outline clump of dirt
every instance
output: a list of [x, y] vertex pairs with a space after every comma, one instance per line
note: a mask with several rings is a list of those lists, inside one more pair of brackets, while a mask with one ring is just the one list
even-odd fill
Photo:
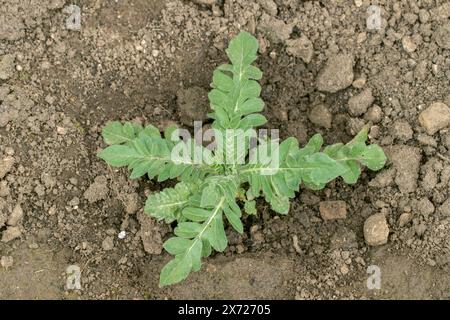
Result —
[[[444, 0], [376, 1], [381, 11], [379, 29], [367, 24], [369, 1], [220, 0], [202, 1], [74, 1], [81, 9], [81, 30], [66, 30], [65, 1], [5, 0], [0, 9], [0, 241], [0, 298], [40, 298], [279, 298], [284, 299], [449, 298], [450, 248], [450, 124], [446, 116], [450, 103], [449, 4]], [[265, 74], [261, 82], [268, 127], [281, 129], [282, 139], [293, 134], [303, 144], [312, 133], [320, 132], [327, 143], [346, 142], [364, 125], [370, 124], [370, 142], [380, 144], [389, 156], [389, 164], [377, 174], [365, 170], [357, 184], [348, 186], [339, 179], [320, 191], [300, 190], [287, 216], [276, 216], [264, 202], [258, 202], [258, 216], [245, 218], [249, 228], [242, 237], [228, 228], [229, 248], [222, 254], [216, 254], [205, 262], [201, 271], [174, 287], [158, 289], [158, 272], [170, 257], [160, 249], [171, 228], [142, 215], [145, 197], [163, 187], [155, 182], [129, 179], [126, 170], [111, 169], [95, 155], [105, 146], [99, 133], [108, 120], [131, 120], [163, 127], [172, 122], [189, 126], [186, 120], [206, 105], [213, 69], [226, 60], [224, 49], [238, 30], [246, 30], [256, 35], [260, 46], [257, 64]], [[80, 267], [81, 290], [67, 287], [68, 266]], [[367, 288], [368, 267], [378, 267], [381, 273], [381, 288]], [[323, 211], [330, 203], [339, 203], [338, 211]]]

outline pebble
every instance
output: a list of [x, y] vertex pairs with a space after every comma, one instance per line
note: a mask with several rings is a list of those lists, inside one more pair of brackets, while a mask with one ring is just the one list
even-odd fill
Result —
[[387, 243], [388, 239], [389, 232], [389, 228], [386, 219], [384, 215], [380, 213], [373, 215], [366, 219], [364, 226], [364, 238], [368, 245], [373, 246], [377, 246], [382, 245]]
[[418, 119], [421, 126], [426, 130], [429, 135], [433, 135], [440, 130], [450, 125], [450, 108], [443, 103], [439, 102], [435, 102], [430, 105], [427, 109], [421, 112]]
[[102, 176], [97, 176], [94, 180], [94, 181], [84, 193], [84, 198], [88, 200], [90, 204], [91, 203], [94, 203], [107, 197], [109, 191], [107, 183], [107, 179], [106, 177], [101, 175]]
[[67, 129], [63, 127], [59, 126], [57, 126], [57, 133], [60, 135], [66, 135], [67, 133]]
[[114, 247], [114, 240], [112, 236], [108, 236], [103, 240], [102, 245], [103, 250], [108, 251], [113, 249]]
[[8, 225], [12, 226], [16, 226], [20, 221], [23, 217], [24, 213], [19, 203], [14, 208], [7, 222]]
[[277, 4], [272, 0], [258, 0], [259, 3], [264, 10], [269, 14], [273, 16], [276, 16], [278, 12]]
[[12, 256], [2, 256], [0, 259], [0, 264], [3, 268], [8, 269], [12, 267], [13, 265], [13, 261], [14, 261]]
[[20, 229], [16, 226], [9, 226], [3, 233], [1, 241], [5, 243], [6, 243], [15, 239], [21, 236], [22, 233], [21, 233]]
[[312, 108], [308, 115], [308, 118], [312, 123], [322, 127], [324, 127], [328, 129], [331, 128], [332, 120], [332, 115], [327, 106], [323, 104], [319, 104], [317, 105], [312, 107]]
[[364, 87], [366, 83], [366, 78], [364, 77], [359, 77], [359, 78], [353, 81], [352, 86], [355, 88], [360, 89]]
[[340, 271], [342, 275], [347, 275], [349, 273], [349, 269], [347, 265], [345, 264], [344, 264], [340, 267]]
[[328, 220], [345, 219], [347, 214], [347, 206], [346, 202], [339, 200], [337, 201], [323, 201], [319, 203], [319, 210], [322, 218], [327, 221]]
[[377, 106], [379, 105], [375, 105], [370, 108], [369, 108], [364, 116], [364, 119], [368, 121], [373, 121], [371, 122], [377, 123], [381, 121], [383, 113], [381, 107]]
[[383, 148], [385, 151], [395, 170], [395, 182], [402, 193], [407, 193], [414, 192], [417, 188], [417, 183], [422, 156], [421, 149], [406, 145], [394, 145]]
[[157, 58], [159, 54], [159, 50], [155, 49], [153, 49], [152, 52], [152, 56], [156, 58], [156, 56]]
[[284, 42], [289, 39], [293, 28], [293, 24], [287, 24], [282, 20], [276, 18], [266, 13], [263, 13], [260, 18], [258, 26], [258, 31], [263, 34], [273, 42], [276, 43]]
[[409, 223], [411, 221], [412, 217], [410, 213], [406, 212], [401, 214], [398, 220], [399, 227], [403, 227]]
[[326, 64], [319, 73], [316, 84], [318, 90], [321, 91], [334, 93], [338, 91], [346, 88], [352, 84], [354, 79], [353, 66], [354, 61], [353, 58], [350, 54], [339, 54], [329, 58]]
[[407, 121], [403, 120], [399, 120], [394, 123], [393, 128], [393, 133], [394, 137], [404, 142], [408, 141], [408, 140], [412, 139], [413, 135], [413, 131], [410, 125]]
[[297, 39], [287, 40], [286, 43], [287, 46], [286, 51], [289, 54], [295, 57], [301, 58], [303, 62], [307, 63], [307, 64], [311, 62], [313, 56], [314, 50], [312, 42], [305, 36], [304, 35]]
[[0, 160], [0, 179], [4, 178], [6, 174], [10, 172], [14, 164], [15, 160], [13, 157], [9, 156], [8, 156]]
[[0, 79], [2, 80], [6, 80], [10, 78], [14, 73], [14, 68], [15, 70], [14, 64], [14, 60], [15, 60], [14, 56], [10, 54], [7, 54], [0, 57]]
[[417, 46], [414, 42], [414, 41], [411, 37], [407, 36], [406, 36], [402, 38], [402, 45], [405, 51], [409, 53], [410, 53], [414, 52], [417, 48]]
[[450, 23], [449, 23], [442, 25], [435, 33], [435, 40], [438, 45], [442, 48], [446, 49], [450, 49]]
[[348, 102], [349, 113], [353, 116], [359, 116], [365, 113], [370, 106], [371, 106], [374, 101], [374, 98], [372, 94], [372, 90], [369, 88], [367, 88], [357, 95], [350, 98]]

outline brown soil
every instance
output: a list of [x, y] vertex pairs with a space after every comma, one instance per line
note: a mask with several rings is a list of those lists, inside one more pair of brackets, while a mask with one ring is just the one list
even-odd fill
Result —
[[[0, 7], [0, 235], [5, 238], [0, 244], [0, 299], [91, 299], [266, 298], [273, 299], [450, 298], [450, 133], [445, 126], [430, 136], [418, 121], [419, 113], [436, 101], [450, 105], [450, 74], [449, 3], [443, 0], [358, 0], [310, 1], [284, 0], [242, 0], [192, 1], [132, 0], [126, 1], [2, 0]], [[338, 180], [317, 193], [303, 189], [293, 201], [289, 215], [279, 217], [262, 202], [258, 203], [258, 217], [247, 217], [244, 237], [227, 229], [231, 246], [222, 254], [216, 254], [204, 262], [201, 272], [194, 273], [183, 283], [168, 288], [158, 289], [159, 271], [170, 257], [160, 247], [171, 231], [141, 214], [146, 195], [161, 187], [155, 182], [129, 180], [127, 170], [112, 170], [95, 153], [105, 146], [99, 133], [107, 120], [134, 120], [164, 127], [171, 122], [183, 124], [188, 113], [177, 106], [180, 90], [208, 91], [213, 69], [226, 59], [223, 49], [240, 28], [256, 34], [261, 46], [258, 64], [264, 73], [262, 85], [269, 127], [280, 128], [283, 137], [294, 134], [302, 143], [315, 132], [322, 133], [327, 143], [346, 141], [364, 124], [371, 122], [371, 142], [381, 144], [392, 161], [379, 173], [364, 171], [357, 184], [349, 186]], [[369, 247], [364, 238], [364, 221], [375, 213], [383, 213], [389, 226], [388, 244]], [[318, 211], [320, 201], [337, 200], [346, 202], [346, 219], [324, 220]], [[66, 30], [64, 7], [72, 3], [81, 7], [81, 31]], [[367, 9], [372, 2], [381, 7], [382, 25], [380, 30], [366, 29]], [[77, 264], [81, 270], [81, 290], [66, 289], [66, 267]], [[366, 286], [370, 264], [381, 268], [381, 289], [370, 290]], [[24, 212], [15, 229], [5, 224], [18, 204]], [[327, 76], [326, 66], [338, 72]], [[125, 238], [119, 239], [119, 231], [125, 231]], [[16, 239], [6, 239], [14, 232]]]

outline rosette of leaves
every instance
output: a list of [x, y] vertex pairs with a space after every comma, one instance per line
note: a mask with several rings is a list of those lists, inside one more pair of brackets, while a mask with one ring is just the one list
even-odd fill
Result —
[[[133, 123], [109, 122], [103, 129], [103, 139], [109, 146], [97, 155], [113, 167], [127, 167], [131, 172], [131, 178], [136, 179], [145, 175], [160, 182], [170, 179], [178, 181], [175, 186], [150, 195], [145, 204], [145, 212], [156, 219], [175, 224], [174, 236], [165, 241], [163, 248], [174, 257], [162, 270], [160, 276], [160, 286], [170, 285], [184, 280], [190, 272], [200, 270], [202, 258], [206, 258], [214, 251], [223, 252], [227, 246], [226, 223], [240, 233], [245, 232], [241, 218], [243, 209], [246, 214], [256, 214], [255, 198], [264, 197], [274, 211], [283, 214], [289, 213], [290, 201], [302, 185], [315, 190], [323, 188], [328, 182], [340, 177], [347, 183], [354, 184], [360, 175], [363, 165], [372, 170], [380, 170], [387, 160], [379, 145], [366, 145], [367, 128], [363, 129], [353, 140], [346, 144], [339, 143], [324, 147], [322, 137], [318, 134], [314, 135], [305, 146], [300, 147], [296, 138], [292, 137], [274, 144], [269, 139], [258, 139], [253, 149], [236, 147], [236, 141], [243, 141], [248, 148], [251, 140], [239, 133], [265, 124], [267, 120], [261, 113], [265, 105], [260, 96], [261, 88], [258, 82], [262, 76], [262, 72], [252, 64], [257, 58], [258, 41], [247, 32], [241, 32], [230, 42], [226, 52], [231, 63], [221, 65], [213, 72], [212, 89], [208, 96], [212, 111], [208, 116], [213, 119], [212, 126], [217, 134], [215, 148], [210, 150], [198, 144], [192, 139], [182, 140], [176, 133], [178, 129], [172, 126], [166, 129], [163, 135], [152, 125], [143, 126]], [[269, 150], [269, 156], [277, 157], [276, 166], [271, 162], [248, 161], [253, 154]], [[181, 147], [188, 151], [185, 157], [173, 159], [174, 148]]]

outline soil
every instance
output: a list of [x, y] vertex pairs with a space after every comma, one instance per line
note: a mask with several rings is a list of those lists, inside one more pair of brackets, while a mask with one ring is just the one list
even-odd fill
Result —
[[[328, 299], [450, 299], [450, 125], [435, 115], [428, 131], [419, 120], [419, 114], [436, 101], [450, 106], [450, 4], [443, 0], [340, 0], [326, 1], [268, 0], [166, 1], [158, 0], [74, 1], [0, 0], [0, 232], [1, 236], [0, 299], [188, 299], [207, 298]], [[170, 258], [160, 247], [172, 230], [142, 214], [145, 196], [164, 187], [153, 181], [128, 179], [128, 172], [110, 168], [95, 155], [105, 146], [99, 133], [108, 120], [133, 120], [162, 128], [173, 122], [184, 126], [190, 111], [189, 96], [204, 106], [208, 98], [185, 92], [208, 92], [213, 69], [227, 59], [224, 53], [228, 40], [240, 30], [247, 30], [256, 35], [261, 45], [257, 64], [265, 74], [261, 82], [268, 127], [280, 129], [283, 138], [294, 134], [303, 144], [314, 132], [320, 132], [327, 143], [347, 141], [365, 124], [371, 124], [370, 141], [382, 145], [390, 160], [386, 168], [376, 173], [365, 170], [355, 186], [336, 180], [320, 191], [300, 190], [287, 216], [278, 216], [262, 201], [258, 203], [258, 216], [245, 217], [246, 231], [242, 237], [227, 228], [230, 247], [206, 260], [200, 272], [194, 273], [183, 283], [167, 288], [158, 288], [159, 271]], [[368, 246], [364, 233], [366, 219], [376, 214], [389, 229], [388, 239], [381, 245]], [[324, 220], [319, 210], [322, 201], [343, 201], [346, 212], [339, 219]], [[73, 3], [81, 8], [81, 30], [67, 30], [65, 7]], [[381, 8], [381, 28], [368, 30], [366, 21], [371, 3]], [[81, 272], [81, 289], [73, 290], [67, 287], [67, 267], [77, 265]], [[369, 265], [379, 267], [382, 282], [379, 290], [367, 287]]]

